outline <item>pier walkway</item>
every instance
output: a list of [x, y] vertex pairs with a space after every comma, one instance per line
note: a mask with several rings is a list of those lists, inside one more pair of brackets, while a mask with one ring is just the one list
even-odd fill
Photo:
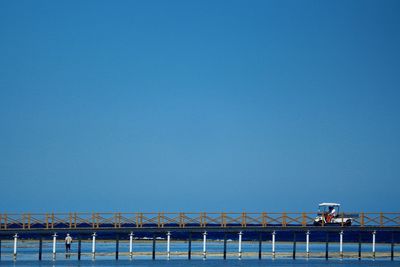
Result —
[[[293, 258], [296, 258], [296, 243], [301, 242], [306, 244], [305, 255], [309, 256], [309, 246], [311, 242], [326, 243], [325, 258], [329, 259], [329, 242], [338, 243], [340, 248], [339, 255], [343, 256], [343, 243], [349, 242], [358, 243], [358, 255], [361, 260], [361, 247], [363, 243], [373, 244], [371, 254], [375, 258], [375, 243], [389, 243], [391, 249], [387, 253], [393, 261], [395, 257], [395, 247], [400, 241], [400, 213], [371, 213], [363, 212], [341, 213], [337, 217], [342, 218], [341, 222], [334, 225], [328, 224], [314, 225], [315, 212], [287, 213], [269, 213], [265, 212], [257, 213], [233, 213], [229, 212], [213, 213], [188, 213], [184, 212], [172, 213], [163, 212], [151, 213], [26, 213], [0, 214], [0, 260], [1, 258], [1, 240], [14, 240], [14, 260], [17, 256], [17, 240], [39, 240], [39, 260], [42, 260], [42, 240], [53, 239], [53, 253], [55, 258], [57, 237], [63, 239], [67, 233], [78, 238], [78, 260], [81, 254], [81, 240], [92, 240], [93, 244], [92, 254], [94, 258], [96, 239], [115, 240], [116, 244], [115, 259], [119, 257], [119, 240], [129, 240], [129, 255], [133, 257], [132, 244], [134, 239], [150, 239], [152, 243], [152, 259], [156, 256], [156, 240], [161, 236], [167, 238], [168, 256], [171, 239], [188, 241], [188, 259], [191, 259], [191, 246], [192, 240], [201, 240], [203, 244], [203, 253], [206, 258], [206, 238], [223, 240], [224, 248], [222, 255], [225, 260], [227, 253], [227, 239], [238, 240], [239, 259], [241, 255], [242, 241], [255, 241], [259, 243], [259, 260], [263, 254], [261, 250], [263, 242], [272, 242], [272, 256], [275, 257], [275, 242], [293, 242]], [[344, 218], [352, 218], [352, 225], [346, 225]]]

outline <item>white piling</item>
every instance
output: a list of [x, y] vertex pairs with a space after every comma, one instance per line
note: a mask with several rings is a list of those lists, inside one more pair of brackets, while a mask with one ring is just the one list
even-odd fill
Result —
[[170, 240], [171, 234], [169, 231], [167, 234], [167, 258], [169, 261], [170, 257]]
[[310, 233], [308, 230], [306, 233], [306, 255], [308, 259], [310, 255], [309, 245], [309, 241]]
[[238, 249], [238, 255], [239, 261], [242, 257], [242, 236], [243, 234], [241, 230], [239, 233]]
[[373, 259], [375, 259], [376, 249], [376, 231], [373, 231], [372, 236], [372, 249]]
[[17, 232], [14, 236], [14, 240], [13, 255], [13, 259], [16, 260], [17, 258], [17, 245], [18, 235]]
[[53, 245], [52, 250], [53, 256], [53, 260], [56, 260], [56, 249], [57, 235], [58, 234], [54, 233], [53, 238]]
[[133, 237], [134, 235], [132, 231], [129, 235], [130, 239], [129, 240], [129, 256], [132, 261], [133, 255]]
[[96, 250], [96, 233], [93, 233], [92, 236], [92, 260], [95, 260]]
[[276, 255], [275, 250], [275, 237], [276, 233], [277, 232], [273, 231], [272, 236], [272, 257], [275, 258], [275, 253]]
[[203, 259], [206, 259], [207, 254], [206, 247], [207, 233], [206, 230], [203, 234]]
[[343, 258], [343, 236], [344, 232], [342, 230], [340, 233], [340, 238], [339, 251], [340, 257]]

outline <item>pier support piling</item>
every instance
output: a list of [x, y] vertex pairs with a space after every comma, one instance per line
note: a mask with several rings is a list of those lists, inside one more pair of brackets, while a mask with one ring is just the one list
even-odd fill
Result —
[[95, 260], [96, 252], [96, 233], [93, 233], [92, 236], [92, 260]]
[[207, 238], [207, 234], [206, 230], [203, 234], [203, 259], [205, 260], [207, 256], [206, 244]]
[[155, 260], [156, 250], [156, 236], [154, 233], [153, 237], [152, 246], [152, 260]]
[[259, 248], [258, 257], [260, 261], [262, 258], [262, 233], [260, 233], [259, 236]]
[[18, 240], [18, 236], [17, 232], [14, 236], [14, 241], [13, 252], [13, 256], [14, 262], [17, 258], [17, 244]]
[[276, 233], [274, 230], [272, 233], [272, 257], [274, 260], [276, 255], [275, 250], [275, 237]]
[[167, 258], [169, 261], [170, 257], [170, 240], [171, 234], [169, 231], [167, 234]]
[[117, 235], [116, 238], [116, 246], [115, 251], [116, 249], [115, 254], [115, 259], [118, 260], [119, 258], [119, 235]]
[[391, 241], [391, 261], [395, 260], [394, 259], [394, 232], [392, 232]]
[[133, 237], [134, 235], [132, 231], [129, 235], [129, 255], [131, 261], [133, 257]]
[[241, 260], [242, 256], [242, 234], [243, 234], [241, 230], [238, 235], [239, 235], [238, 246], [238, 259]]
[[295, 261], [296, 257], [296, 232], [294, 232], [293, 235], [293, 253], [292, 257]]
[[53, 235], [53, 244], [52, 249], [53, 261], [56, 260], [56, 249], [57, 235], [55, 232]]
[[326, 236], [326, 246], [325, 255], [325, 259], [328, 260], [329, 256], [329, 234], [327, 231]]
[[78, 260], [81, 260], [81, 237], [79, 237], [78, 240]]
[[40, 237], [39, 242], [39, 253], [38, 258], [40, 262], [42, 259], [42, 246], [43, 240], [42, 242], [42, 237]]
[[192, 239], [192, 234], [190, 231], [188, 239], [188, 260], [191, 260], [191, 251], [192, 247], [191, 249]]
[[358, 248], [358, 259], [361, 260], [361, 246], [362, 238], [361, 233], [359, 233]]
[[308, 230], [306, 233], [306, 257], [308, 258], [310, 257], [309, 242], [310, 233]]
[[342, 231], [341, 230], [340, 235], [339, 250], [340, 258], [343, 259], [343, 236], [344, 232]]
[[224, 241], [223, 245], [224, 243], [223, 254], [223, 259], [226, 260], [227, 248], [227, 235], [225, 232], [224, 237]]
[[375, 259], [376, 251], [376, 231], [373, 231], [372, 236], [372, 255], [373, 259]]

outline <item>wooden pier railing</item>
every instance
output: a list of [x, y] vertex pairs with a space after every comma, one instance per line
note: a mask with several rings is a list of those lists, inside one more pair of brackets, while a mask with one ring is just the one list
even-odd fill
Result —
[[[0, 213], [0, 230], [15, 229], [84, 229], [92, 228], [96, 229], [109, 228], [142, 228], [146, 227], [161, 228], [168, 227], [172, 228], [207, 227], [219, 227], [223, 228], [230, 227], [268, 227], [272, 226], [287, 227], [293, 226], [308, 227], [313, 225], [314, 219], [317, 214], [314, 212], [292, 213], [270, 213], [266, 212], [256, 213], [250, 213], [244, 212], [240, 213], [228, 212], [216, 213], [198, 212], [200, 213], [188, 212], [171, 213], [167, 212], [147, 213], [124, 213], [120, 212], [114, 213], [95, 213]], [[353, 226], [366, 227], [370, 226], [377, 227], [400, 227], [400, 212], [371, 213], [367, 212], [353, 212]], [[338, 218], [343, 218], [344, 214], [340, 213]], [[345, 226], [342, 221], [342, 226]]]

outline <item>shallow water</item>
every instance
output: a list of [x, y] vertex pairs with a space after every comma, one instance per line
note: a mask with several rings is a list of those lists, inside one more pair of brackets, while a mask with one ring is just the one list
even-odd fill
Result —
[[66, 259], [64, 251], [64, 245], [62, 241], [57, 242], [56, 247], [57, 252], [55, 261], [52, 260], [52, 240], [43, 240], [43, 247], [42, 262], [38, 261], [38, 251], [39, 245], [38, 241], [18, 241], [17, 261], [13, 262], [13, 241], [3, 241], [2, 245], [0, 266], [126, 266], [130, 265], [139, 266], [270, 266], [362, 266], [400, 266], [400, 254], [395, 246], [395, 261], [390, 261], [390, 244], [376, 244], [377, 259], [375, 261], [371, 258], [372, 244], [362, 244], [362, 260], [358, 261], [358, 244], [350, 243], [344, 243], [343, 248], [346, 259], [339, 261], [339, 243], [329, 243], [329, 260], [325, 261], [325, 243], [310, 243], [311, 258], [307, 261], [305, 252], [306, 248], [305, 243], [299, 241], [296, 246], [296, 260], [292, 260], [293, 250], [293, 243], [276, 243], [277, 258], [273, 261], [271, 252], [272, 248], [271, 242], [262, 242], [263, 260], [258, 261], [258, 242], [242, 242], [243, 259], [238, 261], [238, 241], [227, 242], [227, 260], [223, 260], [223, 241], [207, 241], [207, 259], [203, 260], [202, 252], [203, 246], [201, 241], [192, 241], [192, 261], [187, 260], [188, 243], [183, 241], [170, 242], [171, 260], [167, 260], [166, 252], [167, 248], [165, 241], [156, 241], [156, 260], [152, 262], [152, 240], [133, 242], [134, 260], [129, 260], [129, 241], [121, 240], [119, 244], [119, 260], [115, 261], [115, 253], [116, 245], [115, 241], [97, 241], [96, 246], [96, 260], [92, 261], [92, 244], [90, 240], [82, 240], [82, 248], [81, 261], [77, 261], [77, 242], [73, 242], [71, 258]]
[[16, 266], [20, 267], [35, 266], [94, 266], [98, 267], [109, 266], [134, 266], [138, 267], [151, 266], [157, 267], [162, 266], [181, 267], [179, 266], [200, 267], [223, 267], [227, 266], [240, 267], [244, 266], [249, 267], [272, 266], [280, 266], [287, 267], [292, 266], [301, 267], [305, 267], [309, 266], [314, 267], [322, 266], [329, 267], [358, 266], [358, 267], [395, 266], [400, 266], [400, 263], [395, 261], [385, 261], [379, 260], [375, 261], [369, 260], [362, 261], [354, 260], [345, 260], [341, 261], [337, 260], [329, 260], [329, 261], [313, 259], [314, 260], [289, 260], [279, 259], [277, 260], [225, 260], [174, 260], [158, 260], [154, 261], [148, 260], [135, 260], [131, 261], [127, 260], [123, 260], [117, 261], [113, 260], [79, 261], [75, 260], [67, 261], [59, 261], [55, 262], [51, 261], [44, 261], [40, 262], [36, 261], [3, 262], [0, 263], [1, 266]]

